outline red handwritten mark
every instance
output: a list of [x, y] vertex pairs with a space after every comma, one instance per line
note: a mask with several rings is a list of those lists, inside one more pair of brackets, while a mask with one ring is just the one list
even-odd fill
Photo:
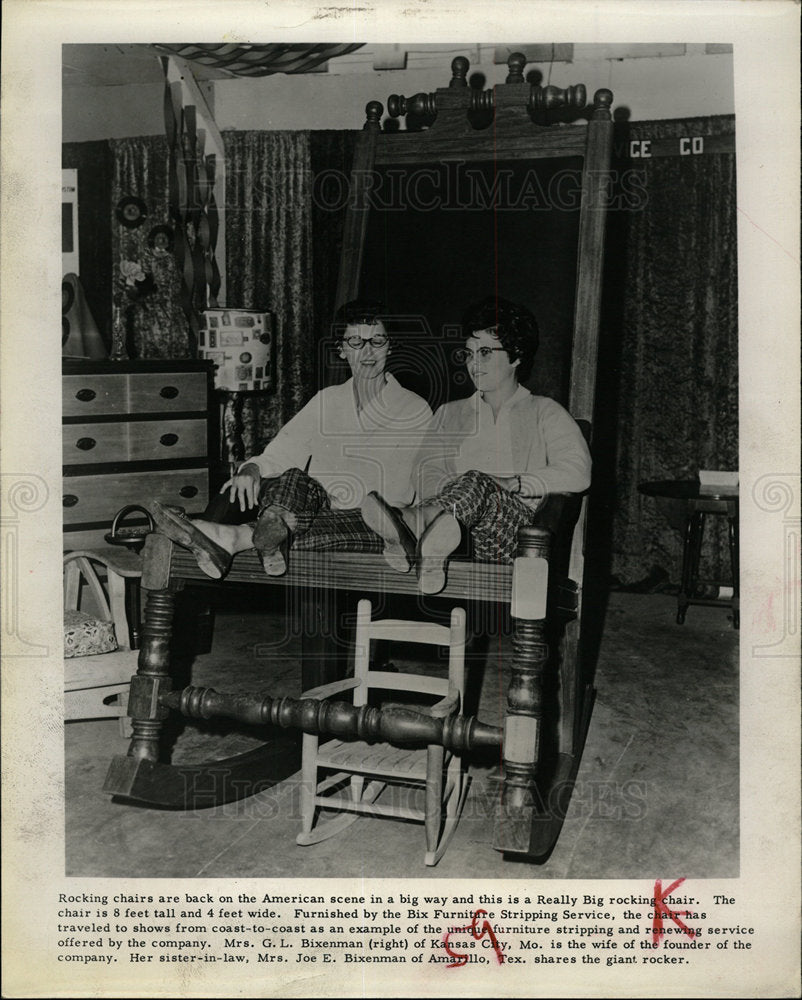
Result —
[[692, 938], [697, 937], [697, 932], [690, 928], [679, 919], [680, 916], [689, 916], [692, 911], [684, 910], [673, 911], [663, 901], [680, 885], [684, 882], [684, 877], [674, 881], [664, 892], [662, 888], [662, 880], [655, 880], [653, 901], [654, 905], [653, 924], [653, 945], [657, 946], [665, 933], [663, 927], [663, 916], [669, 918], [685, 933]]
[[473, 916], [471, 925], [460, 928], [455, 928], [444, 935], [444, 945], [449, 957], [456, 960], [447, 964], [446, 968], [458, 968], [468, 963], [469, 957], [466, 952], [456, 951], [451, 948], [449, 940], [452, 933], [469, 931], [474, 939], [478, 941], [488, 934], [499, 964], [504, 961], [504, 956], [492, 927], [487, 919], [483, 920], [481, 928], [477, 930], [477, 922], [480, 916], [487, 917], [486, 910], [478, 909]]

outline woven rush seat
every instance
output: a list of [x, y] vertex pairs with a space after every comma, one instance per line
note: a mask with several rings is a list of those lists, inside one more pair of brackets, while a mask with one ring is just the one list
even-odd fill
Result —
[[373, 745], [361, 741], [351, 742], [333, 740], [321, 746], [317, 758], [318, 765], [361, 773], [383, 776], [393, 776], [398, 780], [404, 777], [421, 780], [425, 779], [427, 771], [427, 750], [401, 748], [382, 743]]

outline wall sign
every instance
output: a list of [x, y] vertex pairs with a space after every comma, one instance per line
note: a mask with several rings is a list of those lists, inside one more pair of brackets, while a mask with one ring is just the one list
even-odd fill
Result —
[[62, 274], [72, 273], [79, 274], [78, 190], [77, 169], [62, 169]]
[[672, 156], [689, 157], [717, 153], [735, 153], [735, 137], [733, 133], [717, 135], [689, 135], [681, 137], [656, 139], [644, 138], [635, 138], [622, 142], [613, 142], [613, 154], [616, 159], [646, 160], [657, 157]]

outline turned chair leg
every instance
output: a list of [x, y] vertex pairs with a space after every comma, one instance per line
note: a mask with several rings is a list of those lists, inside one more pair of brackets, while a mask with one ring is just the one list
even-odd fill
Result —
[[427, 857], [436, 855], [442, 822], [443, 805], [442, 798], [443, 789], [444, 747], [431, 745], [427, 749], [427, 779], [425, 789], [425, 819], [424, 823], [427, 852]]
[[303, 734], [300, 804], [302, 833], [307, 834], [311, 832], [314, 822], [316, 807], [315, 803], [317, 780], [317, 768], [316, 759], [317, 747], [319, 740], [317, 735], [309, 734]]
[[361, 800], [363, 793], [365, 779], [363, 775], [352, 775], [350, 782], [350, 789], [351, 797], [354, 802], [357, 802]]

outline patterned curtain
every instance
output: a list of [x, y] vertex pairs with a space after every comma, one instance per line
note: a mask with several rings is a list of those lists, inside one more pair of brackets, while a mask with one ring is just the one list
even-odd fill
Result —
[[240, 460], [260, 452], [280, 428], [313, 395], [316, 345], [313, 318], [312, 229], [312, 190], [309, 132], [224, 132], [226, 155], [226, 305], [275, 313], [276, 328], [275, 385], [271, 393], [228, 394], [224, 414], [224, 435], [230, 460]]
[[191, 356], [188, 325], [180, 304], [180, 280], [172, 251], [173, 232], [169, 211], [168, 147], [166, 139], [160, 135], [110, 140], [113, 167], [111, 201], [112, 269], [112, 297], [126, 326], [128, 352], [132, 357], [178, 359]]
[[[738, 469], [738, 407], [736, 194], [734, 153], [709, 152], [694, 156], [665, 156], [616, 163], [620, 172], [635, 167], [640, 173], [645, 194], [636, 209], [613, 211], [610, 220], [597, 419], [594, 436], [599, 446], [595, 464], [611, 510], [611, 572], [622, 584], [658, 577], [678, 582], [681, 557], [681, 510], [638, 494], [639, 481], [693, 477], [701, 469]], [[732, 117], [627, 124], [615, 144], [630, 139], [656, 139], [721, 135], [735, 130]], [[724, 518], [710, 517], [707, 524], [701, 566], [703, 577], [729, 579], [729, 553]]]

